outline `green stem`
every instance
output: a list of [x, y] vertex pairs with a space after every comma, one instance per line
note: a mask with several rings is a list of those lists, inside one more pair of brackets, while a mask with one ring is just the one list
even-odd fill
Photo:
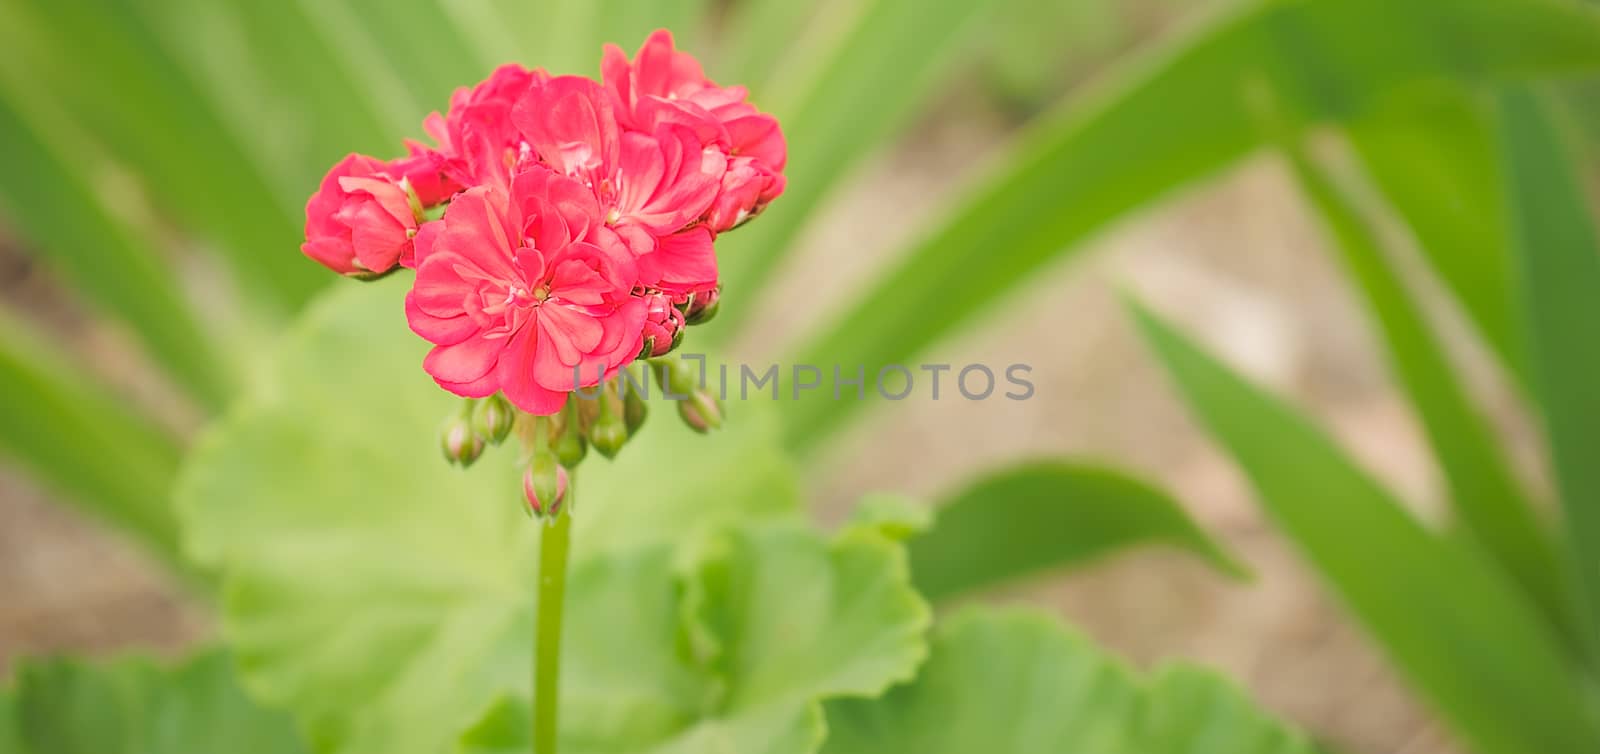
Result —
[[542, 533], [537, 597], [533, 675], [533, 754], [555, 754], [556, 750], [559, 665], [564, 595], [570, 534], [571, 510], [574, 500], [574, 482], [569, 480], [568, 491]]

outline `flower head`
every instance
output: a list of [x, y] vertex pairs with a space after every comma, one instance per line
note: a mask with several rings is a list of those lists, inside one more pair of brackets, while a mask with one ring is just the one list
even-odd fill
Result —
[[[725, 144], [730, 161], [709, 223], [717, 233], [734, 227], [760, 211], [785, 188], [781, 173], [787, 160], [787, 145], [777, 120], [748, 103], [744, 87], [720, 87], [705, 76], [699, 63], [690, 54], [675, 50], [671, 33], [660, 29], [650, 36], [631, 61], [619, 47], [606, 45], [601, 66], [605, 86], [619, 110], [618, 120], [628, 129], [650, 133], [665, 123], [694, 125], [704, 142]], [[721, 130], [714, 139], [706, 134], [705, 123], [714, 121]]]
[[637, 283], [637, 265], [620, 239], [600, 222], [598, 206], [583, 185], [540, 168], [518, 175], [509, 193], [496, 186], [477, 186], [456, 197], [443, 220], [427, 225], [417, 238], [418, 279], [405, 304], [411, 328], [434, 345], [423, 366], [443, 388], [462, 396], [481, 397], [500, 391], [519, 409], [544, 416], [559, 411], [571, 390], [596, 384], [632, 360], [641, 348], [645, 303], [630, 294]]
[[343, 275], [365, 277], [380, 275], [403, 263], [409, 263], [413, 247], [412, 238], [417, 228], [417, 219], [404, 185], [388, 173], [386, 163], [363, 155], [351, 154], [334, 166], [324, 179], [318, 192], [311, 197], [306, 208], [306, 240], [301, 248], [306, 256]]
[[651, 253], [657, 240], [690, 226], [712, 206], [728, 163], [723, 143], [710, 120], [712, 140], [707, 142], [695, 128], [684, 123], [662, 123], [649, 132], [622, 130], [614, 104], [601, 85], [582, 77], [562, 76], [535, 83], [514, 108], [512, 118], [534, 153], [553, 170], [580, 181], [594, 193], [607, 225], [615, 229], [637, 255]]

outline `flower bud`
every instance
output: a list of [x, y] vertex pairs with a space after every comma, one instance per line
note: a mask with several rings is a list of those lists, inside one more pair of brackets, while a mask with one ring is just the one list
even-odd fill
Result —
[[601, 454], [608, 458], [614, 458], [630, 438], [623, 413], [623, 401], [609, 384], [598, 398], [599, 413], [588, 434], [589, 441]]
[[689, 398], [678, 402], [678, 409], [681, 419], [694, 431], [704, 434], [711, 430], [720, 428], [722, 421], [722, 407], [717, 398], [708, 391], [698, 389], [690, 393]]
[[441, 432], [441, 447], [447, 461], [465, 467], [470, 466], [483, 452], [485, 445], [484, 437], [477, 432], [466, 415], [453, 417]]
[[568, 422], [558, 436], [554, 437], [553, 449], [561, 465], [565, 467], [574, 467], [582, 461], [586, 455], [587, 449], [587, 443], [582, 433], [574, 422]]
[[646, 296], [647, 306], [643, 334], [643, 345], [638, 358], [650, 358], [665, 355], [681, 344], [685, 325], [684, 314], [675, 307], [667, 294], [656, 293]]
[[530, 514], [541, 517], [547, 513], [553, 515], [558, 514], [567, 492], [569, 481], [568, 473], [565, 467], [560, 464], [553, 453], [546, 451], [535, 454], [524, 474], [523, 489]]
[[487, 438], [489, 442], [498, 445], [509, 435], [515, 422], [514, 409], [504, 397], [498, 393], [482, 401], [480, 410], [476, 416], [478, 434]]
[[647, 416], [647, 405], [639, 390], [627, 389], [625, 392], [623, 413], [625, 426], [630, 435], [636, 434], [642, 426]]
[[719, 310], [720, 300], [720, 285], [705, 291], [701, 291], [691, 295], [685, 307], [684, 315], [687, 325], [698, 325], [706, 323], [714, 319]]

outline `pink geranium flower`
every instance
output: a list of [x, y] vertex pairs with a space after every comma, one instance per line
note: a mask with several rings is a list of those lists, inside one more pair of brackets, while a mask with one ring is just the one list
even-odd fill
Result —
[[453, 93], [448, 114], [432, 113], [424, 120], [423, 128], [439, 145], [432, 149], [412, 142], [412, 151], [437, 154], [446, 175], [459, 185], [470, 186], [492, 183], [508, 187], [516, 164], [522, 155], [521, 138], [511, 120], [512, 107], [534, 83], [545, 80], [549, 75], [541, 69], [530, 70], [516, 64], [506, 64], [496, 69], [487, 79], [470, 89], [463, 87]]
[[716, 214], [710, 221], [717, 232], [731, 228], [758, 212], [785, 188], [781, 173], [787, 161], [787, 146], [777, 120], [748, 103], [744, 87], [720, 87], [705, 76], [699, 63], [689, 54], [675, 50], [671, 32], [658, 29], [646, 41], [632, 61], [615, 45], [606, 45], [602, 63], [603, 83], [619, 110], [619, 120], [626, 129], [652, 131], [662, 123], [681, 123], [707, 117], [721, 125], [729, 156], [740, 164], [728, 168]]
[[417, 230], [417, 219], [404, 188], [386, 172], [386, 163], [365, 155], [351, 154], [335, 165], [325, 177], [318, 192], [311, 197], [306, 208], [306, 240], [301, 247], [304, 254], [340, 274], [358, 277], [370, 277], [385, 273], [402, 263], [409, 265], [413, 247], [412, 237]]
[[613, 102], [599, 84], [581, 77], [562, 76], [535, 83], [514, 109], [512, 117], [527, 143], [543, 162], [558, 172], [577, 179], [594, 192], [607, 225], [615, 229], [637, 255], [651, 253], [658, 239], [679, 232], [699, 219], [712, 206], [728, 163], [716, 123], [704, 121], [714, 139], [708, 143], [703, 138], [705, 131], [687, 123], [660, 123], [651, 133], [621, 130]]
[[638, 282], [635, 259], [615, 233], [606, 228], [593, 194], [578, 182], [538, 166], [515, 177], [509, 192], [494, 185], [475, 187], [455, 197], [442, 221], [428, 224], [417, 237], [417, 280], [405, 303], [411, 329], [435, 345], [424, 361], [424, 369], [445, 389], [466, 397], [485, 397], [499, 391], [521, 409], [540, 416], [557, 412], [573, 388], [592, 386], [612, 376], [640, 352], [646, 303], [631, 293]]

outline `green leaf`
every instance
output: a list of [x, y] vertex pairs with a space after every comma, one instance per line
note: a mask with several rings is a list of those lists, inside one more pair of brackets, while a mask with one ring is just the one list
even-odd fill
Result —
[[[1476, 80], [1600, 67], [1600, 12], [1568, 4], [1495, 0], [1430, 0], [1399, 5], [1379, 0], [1325, 0], [1313, 2], [1258, 2], [1134, 61], [1111, 81], [1037, 124], [986, 182], [929, 231], [790, 359], [793, 363], [865, 366], [869, 374], [888, 364], [906, 363], [924, 348], [963, 325], [1120, 216], [1239, 159], [1259, 144], [1247, 93], [1266, 87], [1283, 106], [1286, 124], [1297, 129], [1315, 123], [1357, 117], [1394, 88], [1441, 77]], [[869, 401], [807, 400], [796, 405], [787, 442], [798, 449], [811, 448]], [[744, 253], [772, 253], [760, 244]]]
[[1375, 232], [1292, 139], [1282, 145], [1304, 193], [1321, 215], [1347, 272], [1353, 277], [1381, 331], [1396, 376], [1417, 413], [1447, 481], [1451, 506], [1464, 530], [1544, 608], [1552, 619], [1567, 625], [1573, 616], [1553, 544], [1513, 475], [1509, 461], [1482, 414], [1472, 404], [1445, 351], [1385, 253]]
[[[830, 544], [808, 530], [788, 525], [724, 533], [709, 540], [675, 579], [666, 549], [593, 561], [576, 573], [569, 589], [569, 637], [563, 651], [561, 750], [574, 754], [707, 751], [791, 753], [814, 752], [823, 735], [818, 700], [838, 696], [876, 696], [892, 683], [908, 680], [923, 657], [928, 609], [910, 587], [902, 550], [874, 533], [851, 531]], [[462, 740], [463, 752], [526, 751], [530, 727], [525, 686], [495, 706]]]
[[1178, 504], [1161, 491], [1110, 469], [1042, 459], [990, 472], [938, 504], [935, 528], [910, 542], [911, 568], [920, 591], [935, 601], [1091, 560], [1122, 548], [1160, 541], [1187, 550], [1236, 578], [1246, 574], [1243, 568], [1194, 524]]
[[178, 442], [123, 400], [107, 392], [51, 346], [28, 332], [23, 325], [0, 312], [0, 416], [0, 448], [43, 480], [101, 518], [134, 535], [153, 552], [173, 562], [179, 562], [176, 523], [167, 498], [179, 461]]
[[20, 666], [13, 700], [0, 695], [0, 749], [15, 754], [194, 754], [225, 751], [229, 754], [309, 754], [287, 714], [257, 706], [238, 687], [229, 658], [221, 652], [209, 652], [169, 669], [140, 658], [126, 658], [95, 667], [71, 660], [31, 661]]
[[117, 215], [73, 162], [89, 159], [81, 142], [70, 140], [76, 131], [58, 118], [30, 122], [16, 108], [17, 96], [0, 76], [0, 161], [13, 179], [0, 181], [0, 211], [38, 249], [40, 256], [88, 296], [90, 305], [127, 323], [164, 369], [203, 403], [216, 407], [223, 401], [232, 378], [177, 287], [175, 268]]
[[938, 626], [929, 660], [916, 681], [875, 700], [847, 700], [828, 703], [826, 711], [830, 732], [823, 754], [1033, 754], [1037, 752], [1093, 752], [1097, 754], [1310, 754], [1316, 750], [1303, 736], [1261, 713], [1231, 684], [1208, 672], [1182, 667], [1167, 668], [1150, 681], [1141, 681], [1090, 643], [1037, 613], [1015, 610], [966, 610]]
[[[252, 149], [251, 131], [230, 131], [187, 69], [177, 63], [138, 8], [128, 2], [99, 4], [26, 2], [9, 4], [0, 12], [0, 66], [11, 80], [30, 82], [31, 90], [13, 92], [12, 106], [24, 111], [42, 99], [68, 113], [75, 127], [89, 132], [121, 161], [134, 168], [158, 205], [177, 216], [185, 226], [217, 242], [239, 273], [236, 282], [246, 290], [282, 307], [298, 305], [327, 280], [323, 273], [291, 251], [300, 242], [301, 200], [287, 200], [273, 193], [263, 157]], [[68, 162], [68, 168], [88, 182], [83, 166]]]
[[1248, 474], [1264, 507], [1386, 650], [1393, 661], [1467, 741], [1484, 754], [1587, 752], [1600, 735], [1593, 713], [1595, 700], [1551, 627], [1512, 582], [1465, 545], [1426, 531], [1389, 493], [1351, 463], [1326, 436], [1290, 408], [1250, 386], [1149, 313], [1138, 310], [1143, 332], [1198, 417]]
[[886, 493], [872, 493], [863, 497], [852, 510], [846, 524], [847, 528], [860, 528], [872, 530], [897, 541], [903, 541], [925, 533], [934, 525], [934, 513], [930, 507], [906, 496]]
[[1526, 382], [1525, 348], [1514, 310], [1510, 254], [1505, 242], [1504, 190], [1489, 102], [1462, 87], [1439, 83], [1403, 89], [1368, 116], [1352, 121], [1347, 131], [1367, 170], [1387, 200], [1409, 225], [1425, 258], [1474, 323], [1489, 346], [1519, 381]]
[[[723, 306], [752, 299], [776, 267], [781, 254], [826, 193], [850, 173], [848, 169], [908, 123], [926, 98], [939, 92], [985, 5], [961, 0], [873, 0], [858, 7], [842, 9], [835, 17], [849, 19], [849, 24], [827, 49], [790, 58], [790, 84], [769, 95], [758, 87], [752, 99], [780, 117], [789, 146], [786, 193], [756, 222], [720, 240], [719, 259], [721, 279], [728, 289], [752, 292], [726, 301]], [[792, 35], [792, 25], [762, 29], [762, 39]]]
[[[536, 529], [523, 514], [515, 447], [494, 448], [467, 471], [452, 470], [439, 456], [437, 428], [458, 404], [418, 367], [427, 346], [404, 326], [404, 281], [391, 281], [345, 287], [315, 304], [287, 337], [260, 389], [201, 440], [182, 472], [177, 495], [190, 553], [223, 574], [222, 632], [236, 647], [247, 685], [262, 697], [288, 706], [302, 718], [320, 751], [397, 753], [436, 751], [483, 714], [500, 694], [526, 687]], [[703, 438], [692, 434], [664, 403], [650, 405], [656, 415], [613, 463], [594, 455], [575, 474], [574, 586], [570, 586], [568, 637], [619, 631], [612, 641], [668, 641], [651, 630], [646, 595], [677, 612], [670, 543], [690, 541], [733, 520], [796, 519], [799, 510], [794, 473], [777, 449], [776, 428], [754, 401], [730, 407], [728, 427]], [[684, 720], [639, 714], [631, 725], [664, 736]], [[797, 598], [830, 583], [812, 573], [775, 593]], [[636, 706], [700, 704], [705, 697], [661, 699], [641, 686]], [[628, 662], [615, 667], [628, 684], [655, 676]], [[840, 572], [864, 566], [845, 548]], [[815, 552], [781, 541], [772, 545], [775, 558], [790, 549]], [[585, 659], [572, 659], [570, 677], [582, 678]], [[749, 692], [753, 697], [777, 699], [762, 685]], [[606, 644], [622, 664], [627, 648]], [[862, 558], [887, 558], [876, 545]], [[761, 637], [738, 637], [751, 646]]]
[[1547, 104], [1527, 90], [1508, 88], [1497, 98], [1505, 174], [1508, 180], [1510, 244], [1515, 265], [1515, 283], [1528, 344], [1534, 394], [1538, 397], [1571, 547], [1569, 558], [1585, 612], [1584, 634], [1594, 659], [1600, 662], [1600, 468], [1594, 464], [1594, 453], [1600, 446], [1600, 399], [1593, 387], [1600, 374], [1600, 344], [1595, 337], [1600, 321], [1600, 240], [1596, 237], [1591, 202], [1574, 173], [1567, 133], [1552, 120]]

